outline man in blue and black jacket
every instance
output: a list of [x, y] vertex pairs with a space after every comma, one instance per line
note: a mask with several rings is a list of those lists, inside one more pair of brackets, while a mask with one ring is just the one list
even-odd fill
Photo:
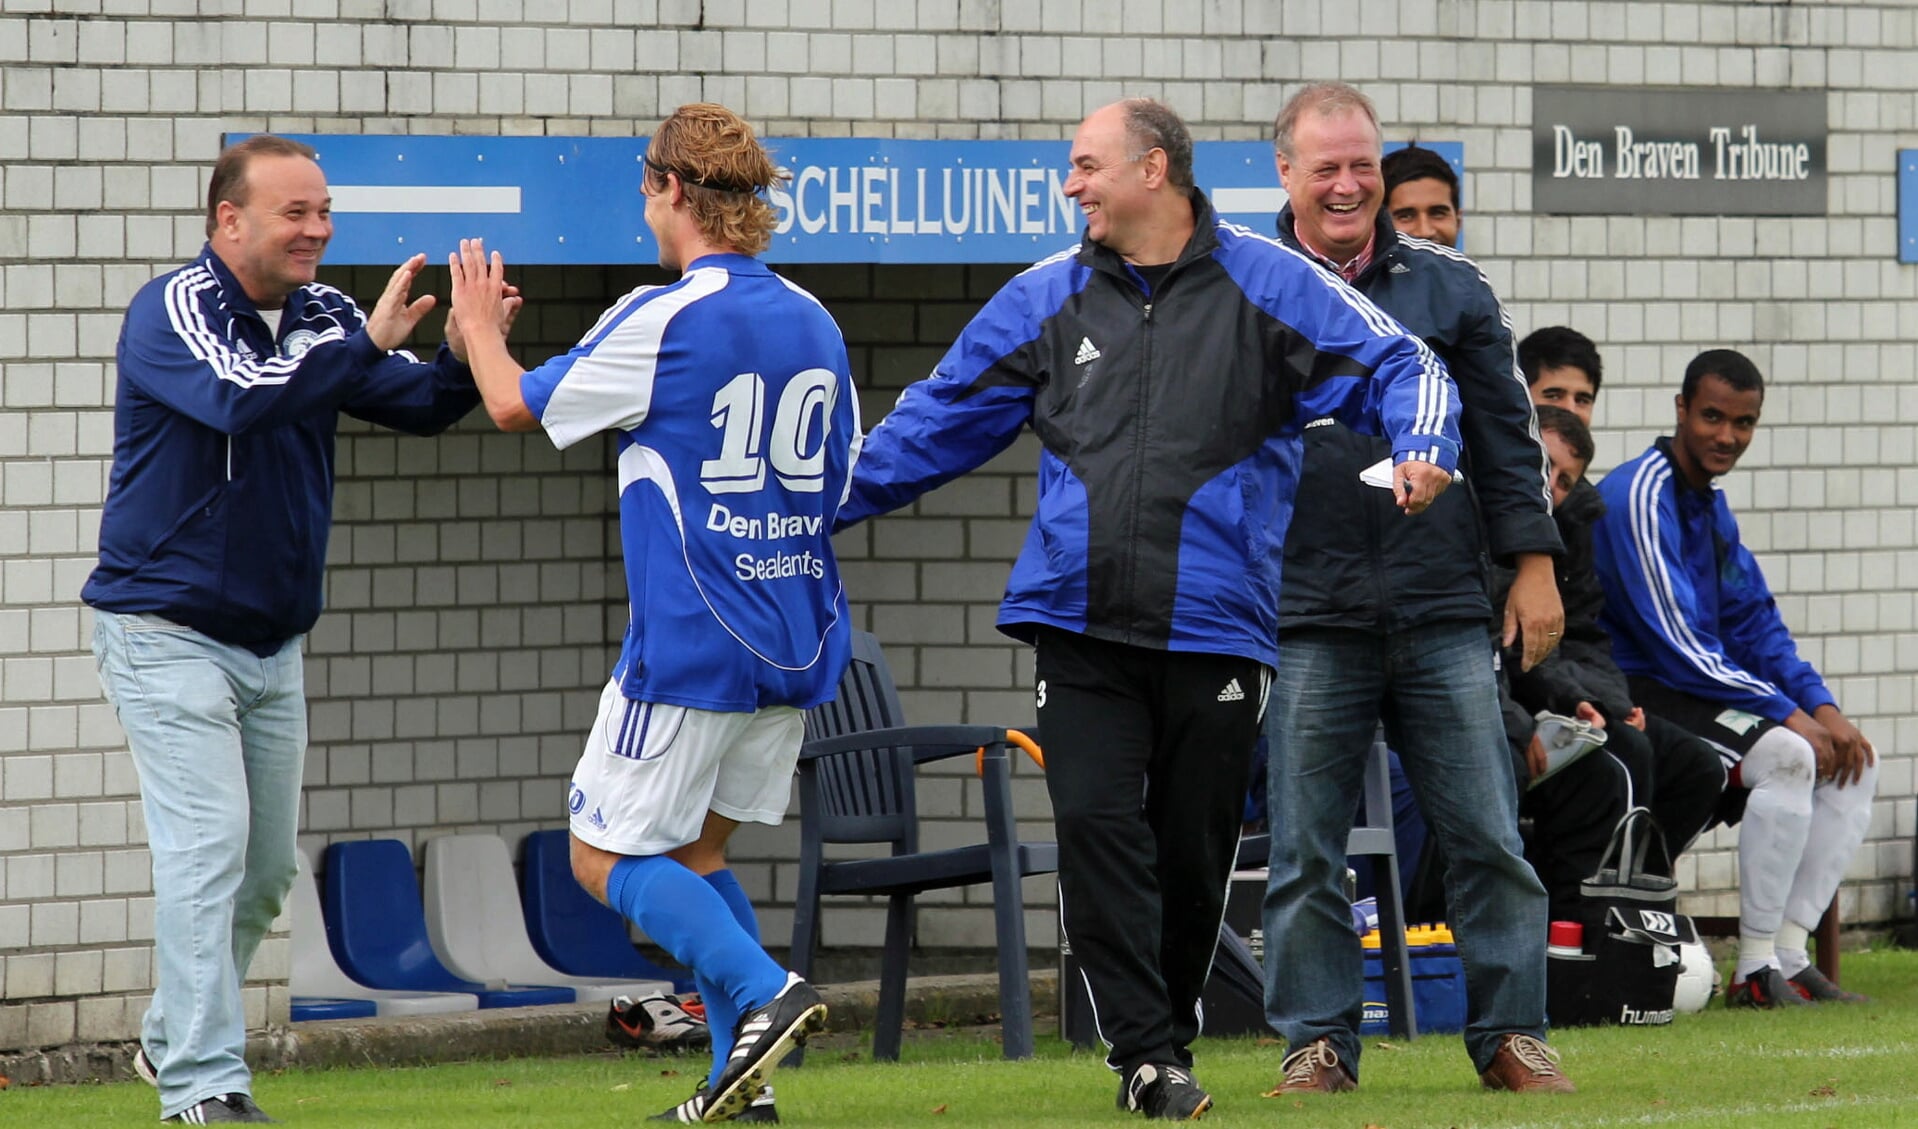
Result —
[[309, 147], [261, 134], [225, 149], [210, 178], [206, 248], [195, 262], [143, 285], [130, 305], [118, 347], [114, 458], [99, 537], [99, 562], [80, 594], [96, 611], [93, 645], [105, 694], [118, 711], [139, 776], [153, 870], [156, 990], [145, 1019], [135, 1069], [159, 1088], [164, 1119], [189, 1123], [267, 1121], [250, 1094], [241, 988], [248, 964], [294, 881], [296, 830], [307, 728], [300, 641], [322, 609], [322, 573], [332, 513], [335, 432], [339, 413], [421, 435], [442, 431], [480, 402], [455, 327], [431, 364], [396, 350], [435, 300], [408, 300], [423, 254], [399, 267], [370, 315], [314, 276], [332, 231], [328, 185]]
[[1837, 987], [1808, 959], [1807, 942], [1868, 830], [1877, 773], [1875, 749], [1839, 707], [1817, 670], [1800, 656], [1756, 560], [1741, 542], [1737, 521], [1713, 479], [1732, 470], [1754, 437], [1765, 396], [1762, 375], [1751, 359], [1732, 349], [1699, 353], [1687, 367], [1677, 398], [1675, 434], [1609, 472], [1598, 486], [1607, 510], [1594, 527], [1595, 564], [1606, 595], [1601, 619], [1637, 704], [1715, 744], [1729, 771], [1721, 818], [1739, 822], [1739, 954], [1726, 1004], [1767, 1009], [1813, 1002], [1855, 1002], [1863, 998]]
[[1551, 563], [1561, 547], [1546, 492], [1545, 457], [1501, 305], [1475, 264], [1451, 248], [1397, 233], [1383, 210], [1379, 126], [1369, 99], [1347, 84], [1310, 85], [1289, 101], [1275, 122], [1276, 163], [1290, 202], [1279, 218], [1280, 238], [1341, 275], [1440, 354], [1458, 384], [1467, 488], [1446, 494], [1418, 524], [1399, 522], [1391, 499], [1360, 476], [1386, 454], [1376, 441], [1325, 418], [1309, 421], [1298, 511], [1287, 539], [1279, 641], [1283, 655], [1265, 725], [1271, 852], [1265, 919], [1267, 951], [1299, 956], [1267, 963], [1267, 1017], [1288, 1042], [1280, 1093], [1346, 1090], [1356, 1085], [1363, 995], [1361, 957], [1341, 891], [1346, 841], [1357, 805], [1366, 752], [1381, 721], [1447, 862], [1447, 897], [1467, 974], [1466, 1048], [1485, 1086], [1518, 1090], [1571, 1090], [1544, 1043], [1546, 894], [1521, 852], [1516, 791], [1498, 697], [1485, 555], [1516, 570], [1503, 611], [1503, 643], [1521, 646], [1522, 666], [1534, 665], [1556, 645], [1563, 618]]
[[1418, 513], [1449, 483], [1458, 445], [1454, 386], [1427, 348], [1303, 256], [1249, 230], [1221, 221], [1192, 182], [1190, 133], [1169, 108], [1137, 98], [1097, 110], [1078, 129], [1064, 192], [1078, 202], [1088, 224], [1082, 246], [1042, 261], [1010, 281], [969, 324], [929, 378], [910, 387], [865, 443], [840, 525], [892, 510], [994, 457], [1029, 426], [1042, 442], [1036, 512], [999, 613], [999, 629], [1036, 645], [1037, 708], [1059, 841], [1062, 926], [1083, 965], [1110, 1066], [1122, 1073], [1118, 1105], [1151, 1118], [1192, 1119], [1212, 1103], [1190, 1074], [1200, 995], [1214, 950], [1237, 843], [1245, 778], [1276, 648], [1280, 558], [1301, 461], [1300, 422], [1327, 414], [1390, 437], [1394, 490], [1405, 510]]

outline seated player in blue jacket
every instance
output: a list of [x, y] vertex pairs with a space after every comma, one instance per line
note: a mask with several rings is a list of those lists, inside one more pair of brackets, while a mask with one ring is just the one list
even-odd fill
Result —
[[1605, 592], [1603, 624], [1614, 640], [1614, 657], [1629, 679], [1632, 698], [1649, 713], [1675, 722], [1717, 745], [1728, 769], [1727, 801], [1719, 811], [1727, 823], [1740, 820], [1740, 953], [1727, 1006], [1772, 1007], [1862, 999], [1833, 985], [1807, 958], [1807, 941], [1868, 829], [1877, 770], [1873, 746], [1840, 710], [1818, 672], [1800, 656], [1754, 556], [1744, 547], [1725, 496], [1711, 480], [1732, 470], [1753, 439], [1765, 398], [1762, 376], [1752, 360], [1730, 349], [1703, 352], [1688, 365], [1676, 403], [1675, 433], [1609, 473], [1598, 487], [1608, 509], [1593, 529], [1596, 561]]

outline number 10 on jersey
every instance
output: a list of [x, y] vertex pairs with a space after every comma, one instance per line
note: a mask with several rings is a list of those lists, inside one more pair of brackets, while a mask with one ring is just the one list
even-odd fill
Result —
[[801, 493], [818, 493], [824, 489], [826, 441], [839, 387], [837, 375], [828, 369], [814, 368], [796, 373], [781, 389], [769, 430], [765, 425], [766, 382], [759, 373], [740, 373], [717, 391], [712, 402], [711, 425], [721, 432], [719, 457], [701, 461], [701, 482], [711, 494], [756, 492], [764, 488], [767, 461], [784, 490]]

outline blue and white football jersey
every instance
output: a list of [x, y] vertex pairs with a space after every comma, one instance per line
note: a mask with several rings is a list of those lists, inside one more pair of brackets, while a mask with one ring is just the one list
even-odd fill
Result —
[[712, 255], [697, 260], [671, 285], [636, 289], [609, 309], [573, 350], [523, 375], [521, 395], [560, 449], [604, 430], [616, 434], [622, 542], [631, 616], [615, 677], [628, 698], [730, 713], [775, 706], [810, 707], [830, 698], [850, 656], [848, 607], [829, 538], [861, 439], [845, 341], [832, 318], [812, 296], [746, 255]]

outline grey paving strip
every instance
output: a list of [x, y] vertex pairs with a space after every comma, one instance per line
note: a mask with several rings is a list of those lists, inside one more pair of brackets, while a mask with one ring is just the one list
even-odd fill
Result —
[[[503, 1058], [606, 1053], [612, 1049], [603, 1034], [605, 1003], [486, 1010], [448, 1015], [311, 1022], [250, 1033], [246, 1057], [255, 1071], [418, 1065]], [[996, 1023], [998, 1012], [997, 976], [986, 973], [922, 976], [907, 981], [908, 1039], [916, 1026], [936, 1030]], [[0, 1055], [0, 1075], [19, 1085], [131, 1080], [134, 1043], [76, 1044]], [[829, 1007], [828, 1046], [843, 1051], [856, 1048], [856, 1035], [870, 1026], [877, 1008], [878, 981], [856, 981], [818, 986]], [[1055, 1012], [1059, 984], [1055, 968], [1031, 971], [1030, 994], [1041, 1014]], [[1040, 1031], [1056, 1029], [1056, 1021], [1043, 1017], [1035, 1023]]]

